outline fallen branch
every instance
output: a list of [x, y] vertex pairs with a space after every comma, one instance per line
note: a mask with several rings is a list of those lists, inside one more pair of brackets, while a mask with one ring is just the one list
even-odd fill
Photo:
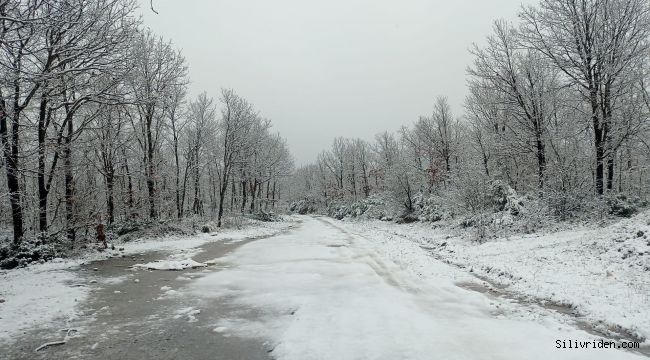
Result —
[[54, 341], [43, 344], [37, 348], [36, 347], [35, 352], [37, 352], [48, 347], [66, 344], [69, 338], [71, 332], [77, 332], [77, 330], [75, 329], [69, 328], [71, 329], [64, 329], [61, 331], [66, 331], [66, 334], [63, 340], [58, 341]]
[[61, 345], [65, 344], [66, 342], [66, 340], [61, 340], [59, 341], [55, 341], [46, 343], [42, 345], [35, 349], [35, 352], [37, 352], [41, 350], [50, 346]]

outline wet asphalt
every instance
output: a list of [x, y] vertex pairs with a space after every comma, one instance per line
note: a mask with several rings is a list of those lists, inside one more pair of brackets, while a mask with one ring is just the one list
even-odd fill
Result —
[[[166, 359], [256, 360], [261, 359], [271, 359], [272, 346], [263, 339], [236, 337], [214, 331], [217, 321], [234, 316], [254, 320], [259, 314], [253, 309], [241, 308], [231, 304], [225, 299], [212, 299], [208, 301], [185, 296], [175, 296], [168, 292], [180, 291], [194, 278], [219, 270], [224, 264], [179, 271], [160, 271], [130, 268], [137, 263], [144, 263], [167, 258], [170, 254], [162, 252], [151, 252], [132, 256], [123, 256], [88, 263], [75, 270], [81, 280], [74, 286], [89, 286], [91, 295], [79, 306], [81, 314], [77, 319], [57, 322], [26, 332], [9, 345], [0, 345], [0, 359], [14, 360], [51, 359], [117, 359], [121, 360]], [[222, 257], [250, 241], [273, 241], [261, 238], [253, 238], [235, 242], [229, 241], [214, 242], [202, 246], [199, 253], [192, 257], [196, 261], [202, 262]], [[37, 352], [34, 350], [43, 344], [64, 339], [66, 334], [70, 334], [65, 344], [49, 346]], [[179, 314], [179, 309], [201, 309], [199, 315]]]

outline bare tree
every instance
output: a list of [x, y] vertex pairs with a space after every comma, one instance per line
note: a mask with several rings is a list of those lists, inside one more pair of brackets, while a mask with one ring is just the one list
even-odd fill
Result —
[[590, 110], [590, 119], [593, 135], [595, 166], [595, 186], [597, 194], [603, 195], [605, 186], [605, 161], [611, 154], [611, 148], [608, 143], [611, 137], [610, 131], [615, 127], [612, 109], [616, 100], [629, 84], [626, 71], [634, 67], [648, 49], [648, 37], [650, 33], [650, 4], [644, 0], [542, 0], [539, 7], [525, 7], [519, 17], [523, 20], [521, 34], [525, 45], [541, 53], [553, 62], [571, 84], [577, 85]]
[[236, 163], [241, 160], [240, 156], [250, 148], [251, 144], [250, 137], [255, 126], [260, 121], [252, 105], [244, 99], [240, 97], [231, 89], [222, 89], [220, 101], [223, 105], [222, 111], [222, 116], [219, 126], [223, 155], [220, 169], [221, 185], [219, 193], [219, 206], [217, 218], [217, 226], [221, 228], [224, 211], [224, 202], [232, 171]]
[[476, 88], [481, 86], [485, 87], [485, 91], [492, 91], [500, 94], [498, 106], [509, 112], [511, 121], [504, 123], [513, 139], [512, 143], [523, 152], [530, 152], [535, 154], [537, 161], [538, 187], [542, 189], [544, 184], [546, 165], [546, 136], [548, 124], [553, 115], [552, 109], [554, 102], [554, 96], [559, 87], [556, 83], [556, 74], [549, 64], [539, 54], [529, 50], [518, 50], [518, 38], [514, 30], [506, 23], [498, 20], [494, 25], [494, 34], [488, 37], [488, 44], [485, 50], [477, 47], [471, 52], [475, 55], [474, 66], [469, 69], [469, 73], [474, 79], [469, 86]]
[[133, 49], [135, 60], [131, 77], [131, 86], [138, 114], [138, 124], [133, 124], [138, 130], [138, 141], [142, 150], [148, 196], [149, 210], [149, 217], [155, 220], [158, 216], [156, 201], [156, 155], [159, 151], [165, 118], [166, 105], [174, 91], [178, 86], [185, 83], [187, 70], [184, 58], [167, 43], [150, 32], [144, 32], [134, 44]]

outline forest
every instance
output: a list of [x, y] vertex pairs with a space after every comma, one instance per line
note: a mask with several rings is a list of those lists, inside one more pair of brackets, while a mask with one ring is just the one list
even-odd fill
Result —
[[135, 12], [137, 3], [131, 0], [14, 1], [4, 0], [0, 2], [0, 137], [2, 149], [0, 163], [3, 179], [0, 183], [0, 227], [4, 254], [40, 246], [40, 255], [30, 250], [26, 256], [47, 257], [53, 247], [67, 248], [94, 240], [97, 225], [102, 224], [111, 232], [193, 218], [198, 225], [212, 220], [220, 228], [225, 214], [272, 210], [285, 191], [283, 180], [292, 171], [293, 162], [285, 140], [271, 129], [271, 121], [233, 89], [209, 89], [216, 98], [206, 92], [194, 97], [188, 96], [188, 65], [181, 52], [171, 43], [146, 28]]
[[336, 138], [330, 149], [322, 152], [315, 163], [297, 168], [292, 188], [297, 189], [301, 200], [292, 205], [294, 210], [305, 213], [323, 208], [338, 218], [362, 215], [373, 218], [433, 221], [484, 214], [479, 220], [489, 225], [496, 220], [492, 213], [506, 209], [514, 216], [524, 212], [532, 216], [527, 222], [601, 219], [610, 215], [630, 216], [647, 203], [649, 191], [650, 157], [650, 4], [643, 0], [605, 1], [542, 0], [537, 6], [522, 6], [516, 22], [495, 20], [491, 35], [470, 49], [474, 61], [467, 68], [467, 94], [461, 114], [454, 114], [446, 97], [441, 94], [432, 103], [432, 110], [395, 132], [385, 131], [369, 142], [362, 139]]
[[121, 235], [133, 229], [185, 222], [194, 228], [213, 223], [218, 228], [233, 215], [251, 214], [268, 218], [270, 212], [326, 213], [337, 218], [360, 216], [403, 222], [457, 220], [468, 226], [512, 222], [512, 216], [522, 219], [526, 229], [555, 221], [600, 219], [612, 215], [630, 216], [648, 203], [650, 151], [650, 7], [645, 0], [604, 1], [542, 0], [538, 5], [521, 7], [517, 21], [495, 20], [491, 34], [469, 49], [474, 61], [467, 66], [467, 93], [462, 112], [454, 113], [444, 94], [432, 95], [432, 110], [395, 131], [380, 132], [373, 141], [339, 137], [311, 163], [295, 169], [288, 145], [256, 107], [231, 88], [189, 96], [188, 66], [181, 51], [143, 25], [132, 0], [79, 0], [58, 2], [26, 0], [1, 2], [0, 155], [0, 167], [6, 178], [0, 184], [0, 228], [4, 238], [2, 254], [36, 246], [73, 247], [95, 239], [97, 225], [106, 226], [109, 236]]

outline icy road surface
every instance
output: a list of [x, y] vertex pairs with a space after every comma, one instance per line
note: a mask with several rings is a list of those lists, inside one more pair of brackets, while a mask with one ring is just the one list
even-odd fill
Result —
[[271, 345], [273, 358], [297, 360], [320, 359], [633, 359], [641, 356], [616, 350], [592, 349], [556, 349], [556, 340], [593, 340], [594, 336], [575, 329], [557, 324], [550, 319], [532, 320], [512, 320], [499, 315], [493, 304], [483, 295], [462, 289], [450, 281], [441, 279], [435, 283], [423, 283], [394, 264], [383, 259], [371, 248], [372, 240], [349, 234], [338, 228], [329, 221], [312, 218], [304, 221], [298, 230], [266, 240], [249, 243], [218, 261], [229, 268], [207, 275], [193, 282], [187, 289], [187, 295], [207, 299], [225, 299], [239, 306], [258, 309], [263, 313], [254, 320], [234, 317], [220, 320], [217, 326], [220, 330], [237, 337], [265, 338]]
[[549, 316], [521, 316], [527, 309], [515, 309], [518, 304], [506, 304], [460, 287], [456, 278], [444, 275], [458, 270], [432, 259], [432, 265], [441, 275], [439, 279], [424, 280], [381, 255], [374, 240], [349, 233], [337, 227], [333, 220], [306, 217], [296, 229], [266, 238], [239, 242], [215, 242], [190, 252], [175, 254], [171, 261], [189, 257], [207, 266], [179, 271], [129, 269], [134, 262], [148, 262], [165, 259], [164, 254], [152, 253], [137, 259], [115, 259], [89, 264], [83, 277], [97, 279], [96, 288], [80, 307], [87, 316], [64, 325], [79, 330], [64, 344], [33, 352], [38, 345], [62, 337], [43, 330], [25, 334], [8, 349], [0, 347], [0, 358], [17, 359], [274, 359], [300, 360], [323, 359], [339, 360], [370, 359], [645, 359], [641, 354], [611, 349], [556, 349], [557, 340], [594, 341], [596, 337]]

